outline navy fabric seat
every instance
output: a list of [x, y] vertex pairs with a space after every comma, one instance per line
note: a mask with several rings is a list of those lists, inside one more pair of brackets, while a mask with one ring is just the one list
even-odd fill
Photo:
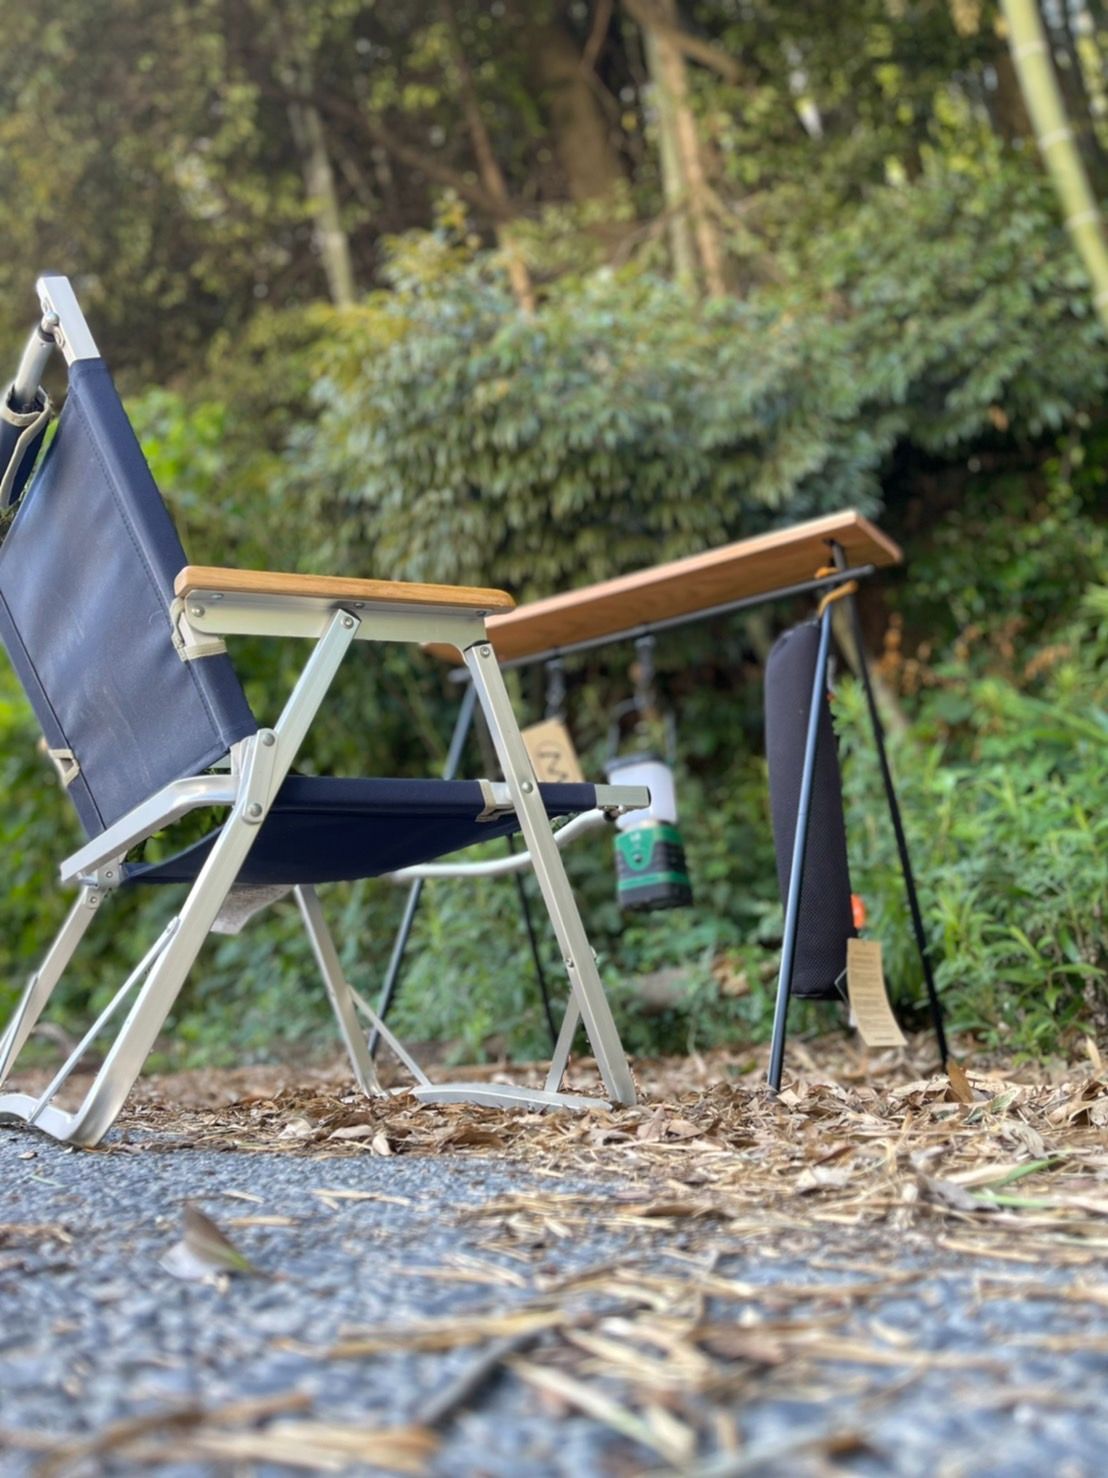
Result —
[[[284, 782], [237, 879], [237, 885], [313, 884], [366, 878], [435, 859], [479, 842], [514, 834], [520, 827], [514, 812], [481, 821], [477, 820], [486, 803], [477, 781], [462, 781], [291, 776]], [[160, 863], [128, 865], [127, 883], [177, 883], [194, 881], [222, 829], [218, 828], [203, 839]], [[539, 787], [549, 817], [560, 817], [594, 808], [597, 800], [592, 784], [544, 784]]]

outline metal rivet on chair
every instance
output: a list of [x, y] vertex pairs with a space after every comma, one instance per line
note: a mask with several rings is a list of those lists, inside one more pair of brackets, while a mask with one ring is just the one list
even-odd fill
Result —
[[205, 609], [202, 605], [194, 604], [188, 608], [190, 615], [198, 618], [203, 616], [205, 613]]
[[480, 654], [483, 658], [487, 658], [491, 656], [491, 647], [486, 645], [480, 648]]
[[260, 741], [263, 746], [270, 747], [275, 743], [275, 736], [273, 732], [269, 730], [263, 730], [260, 734]]
[[257, 818], [261, 816], [263, 807], [260, 802], [252, 802], [247, 808], [246, 815], [251, 818]]

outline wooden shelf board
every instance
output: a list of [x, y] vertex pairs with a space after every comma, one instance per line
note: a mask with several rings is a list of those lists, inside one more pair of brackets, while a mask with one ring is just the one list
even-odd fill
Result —
[[[816, 569], [831, 563], [831, 542], [840, 543], [850, 566], [889, 566], [902, 562], [901, 549], [860, 513], [847, 510], [695, 555], [519, 606], [509, 613], [492, 615], [487, 624], [490, 638], [501, 662], [514, 661], [625, 631], [639, 625], [665, 621], [797, 584], [814, 577]], [[436, 645], [427, 648], [439, 657], [456, 665], [459, 657], [455, 649]]]

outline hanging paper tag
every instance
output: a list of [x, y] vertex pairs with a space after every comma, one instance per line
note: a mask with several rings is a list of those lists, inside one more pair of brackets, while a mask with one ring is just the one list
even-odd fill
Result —
[[522, 730], [522, 737], [540, 783], [581, 783], [585, 779], [572, 740], [564, 723], [557, 719], [549, 719]]
[[905, 1039], [893, 1013], [888, 997], [883, 972], [881, 942], [874, 940], [852, 938], [847, 941], [847, 988], [854, 1022], [864, 1043], [871, 1047], [904, 1046]]

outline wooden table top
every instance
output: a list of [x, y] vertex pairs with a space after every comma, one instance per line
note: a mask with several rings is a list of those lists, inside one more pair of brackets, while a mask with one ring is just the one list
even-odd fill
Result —
[[[627, 631], [637, 626], [661, 622], [795, 585], [813, 578], [817, 568], [831, 564], [831, 541], [842, 546], [849, 566], [890, 566], [903, 562], [900, 548], [861, 514], [848, 510], [691, 556], [519, 606], [515, 610], [489, 616], [486, 629], [501, 662], [516, 661]], [[455, 665], [460, 659], [456, 649], [436, 644], [427, 649]]]

